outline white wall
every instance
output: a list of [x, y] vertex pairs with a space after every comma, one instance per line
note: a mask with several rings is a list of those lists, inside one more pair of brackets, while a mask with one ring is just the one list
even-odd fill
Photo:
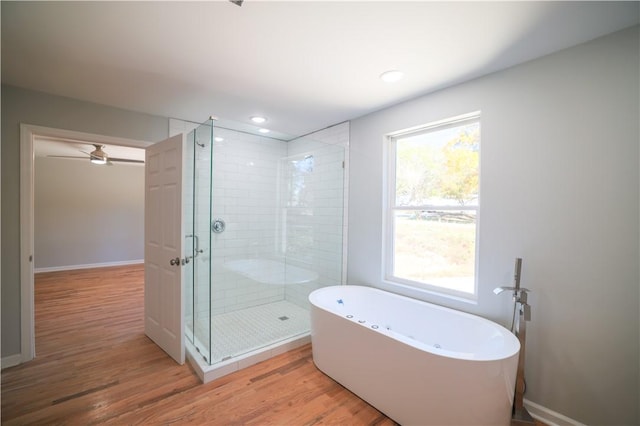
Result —
[[479, 224], [479, 293], [476, 305], [416, 291], [405, 294], [488, 317], [508, 326], [510, 319], [510, 296], [491, 294], [494, 287], [512, 283], [514, 257], [523, 257], [522, 285], [534, 291], [530, 295], [533, 317], [528, 326], [526, 362], [527, 399], [578, 421], [590, 424], [637, 424], [639, 420], [639, 238], [639, 33], [638, 26], [528, 63], [410, 101], [352, 121], [351, 127], [348, 272], [349, 284], [364, 283], [400, 292], [404, 290], [383, 283], [381, 266], [383, 163], [383, 136], [387, 133], [474, 111], [481, 111], [481, 206]]
[[118, 163], [110, 167], [93, 165], [88, 161], [68, 159], [37, 157], [35, 161], [34, 205], [34, 247], [35, 269], [71, 269], [88, 265], [108, 264], [141, 261], [144, 257], [144, 166]]

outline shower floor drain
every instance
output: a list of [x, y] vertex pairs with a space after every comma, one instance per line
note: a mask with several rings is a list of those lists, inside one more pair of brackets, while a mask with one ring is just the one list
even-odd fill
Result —
[[280, 319], [278, 320], [284, 321], [289, 319], [290, 318], [286, 316], [282, 316], [277, 318]]

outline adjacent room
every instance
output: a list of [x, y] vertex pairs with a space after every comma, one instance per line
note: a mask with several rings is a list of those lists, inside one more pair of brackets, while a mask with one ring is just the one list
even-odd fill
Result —
[[640, 422], [640, 2], [222, 1], [203, 2], [2, 2], [1, 171], [1, 348], [3, 424], [390, 424], [634, 425]]

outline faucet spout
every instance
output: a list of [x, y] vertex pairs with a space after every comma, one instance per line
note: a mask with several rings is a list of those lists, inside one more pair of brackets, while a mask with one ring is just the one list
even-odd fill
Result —
[[520, 301], [521, 294], [530, 290], [520, 287], [521, 268], [522, 264], [522, 259], [517, 257], [515, 262], [514, 279], [514, 286], [501, 286], [494, 289], [493, 292], [497, 295], [505, 291], [513, 291], [513, 297], [515, 301]]
[[515, 291], [516, 289], [515, 287], [502, 286], [495, 288], [493, 291], [493, 293], [497, 295], [505, 291]]

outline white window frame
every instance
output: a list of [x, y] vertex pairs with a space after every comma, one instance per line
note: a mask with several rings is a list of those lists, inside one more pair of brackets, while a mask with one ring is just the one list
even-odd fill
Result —
[[[477, 205], [469, 206], [455, 206], [425, 205], [406, 207], [396, 205], [396, 140], [403, 137], [428, 133], [465, 124], [476, 122], [481, 126], [480, 112], [472, 113], [446, 119], [388, 134], [385, 141], [386, 166], [384, 213], [383, 271], [383, 280], [391, 285], [398, 284], [411, 288], [425, 290], [431, 293], [458, 298], [465, 300], [477, 300], [478, 288], [479, 236], [480, 222], [480, 186], [481, 176], [480, 169], [481, 157], [479, 160], [478, 175], [479, 183]], [[425, 210], [448, 210], [457, 211], [464, 210], [476, 212], [474, 279], [473, 293], [464, 292], [433, 284], [400, 278], [393, 275], [394, 268], [395, 216], [395, 211], [422, 211]]]

